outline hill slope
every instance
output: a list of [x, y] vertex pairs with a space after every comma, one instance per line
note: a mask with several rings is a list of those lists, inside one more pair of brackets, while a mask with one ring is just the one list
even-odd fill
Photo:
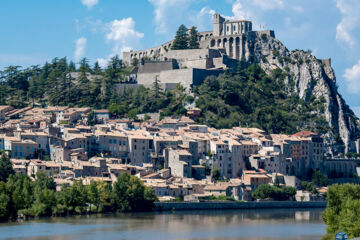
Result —
[[356, 122], [357, 118], [337, 90], [335, 73], [330, 64], [331, 60], [320, 60], [311, 55], [311, 52], [307, 52], [299, 50], [289, 51], [277, 38], [261, 35], [252, 40], [249, 39], [248, 60], [253, 56], [267, 74], [271, 74], [273, 70], [278, 68], [288, 73], [285, 80], [289, 90], [289, 94], [295, 93], [306, 102], [313, 101], [315, 99], [320, 100], [325, 99], [325, 110], [323, 113], [318, 110], [318, 114], [324, 116], [332, 131], [328, 133], [329, 143], [334, 143], [340, 137], [348, 151], [351, 147], [351, 141], [358, 137], [360, 129]]

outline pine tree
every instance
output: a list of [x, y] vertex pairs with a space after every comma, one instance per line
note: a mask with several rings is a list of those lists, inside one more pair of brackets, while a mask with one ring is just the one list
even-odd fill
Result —
[[189, 49], [198, 49], [199, 47], [198, 35], [196, 34], [198, 33], [196, 28], [197, 27], [193, 26], [190, 31], [189, 42]]
[[188, 37], [187, 30], [186, 26], [182, 24], [178, 29], [176, 33], [175, 39], [172, 45], [171, 49], [174, 50], [188, 49]]
[[76, 72], [76, 66], [74, 62], [72, 61], [71, 60], [68, 67], [70, 73], [71, 72]]
[[162, 91], [160, 84], [160, 79], [159, 81], [158, 76], [156, 76], [155, 79], [155, 81], [154, 81], [152, 90], [154, 95], [155, 100], [158, 100], [160, 98]]
[[93, 73], [96, 75], [100, 75], [102, 72], [102, 70], [100, 66], [98, 61], [96, 61], [93, 68]]

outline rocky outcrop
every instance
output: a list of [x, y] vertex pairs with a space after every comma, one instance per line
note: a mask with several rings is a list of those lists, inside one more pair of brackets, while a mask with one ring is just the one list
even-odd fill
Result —
[[313, 101], [315, 96], [315, 98], [324, 102], [325, 111], [317, 113], [323, 115], [328, 123], [331, 130], [327, 135], [327, 142], [332, 145], [341, 138], [345, 146], [345, 151], [351, 151], [353, 147], [353, 142], [359, 135], [360, 128], [357, 124], [357, 118], [353, 112], [345, 102], [341, 95], [338, 93], [335, 74], [332, 68], [330, 59], [320, 60], [313, 56], [310, 51], [306, 51], [298, 50], [290, 51], [277, 39], [271, 36], [259, 33], [253, 38], [249, 38], [248, 42], [249, 48], [249, 53], [247, 59], [248, 61], [252, 55], [259, 62], [262, 68], [266, 73], [271, 74], [273, 70], [278, 68], [287, 73], [285, 81], [288, 84], [289, 94], [296, 93], [302, 99], [306, 101]]

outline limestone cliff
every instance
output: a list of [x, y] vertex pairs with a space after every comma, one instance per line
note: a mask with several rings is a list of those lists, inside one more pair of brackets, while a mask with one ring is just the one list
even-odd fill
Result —
[[332, 68], [330, 59], [326, 60], [320, 60], [313, 56], [309, 50], [307, 52], [300, 50], [289, 51], [279, 40], [267, 34], [259, 32], [252, 38], [248, 38], [248, 45], [245, 56], [247, 61], [251, 60], [251, 56], [255, 57], [256, 61], [259, 62], [262, 68], [266, 73], [271, 74], [274, 69], [279, 68], [288, 74], [285, 81], [289, 87], [289, 94], [294, 93], [298, 94], [298, 96], [306, 101], [313, 101], [315, 96], [316, 99], [322, 99], [324, 103], [325, 109], [324, 113], [319, 112], [318, 114], [323, 114], [331, 129], [327, 135], [328, 144], [335, 144], [336, 140], [341, 138], [345, 145], [345, 151], [350, 151], [353, 147], [353, 141], [359, 134], [360, 130], [357, 124], [357, 118], [353, 112], [345, 102], [341, 95], [338, 93], [335, 74]]

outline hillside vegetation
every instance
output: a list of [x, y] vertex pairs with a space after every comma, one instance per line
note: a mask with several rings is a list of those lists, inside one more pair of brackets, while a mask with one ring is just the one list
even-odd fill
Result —
[[[233, 126], [240, 126], [259, 127], [271, 133], [291, 133], [301, 129], [306, 129], [323, 132], [328, 131], [328, 123], [317, 113], [324, 112], [323, 100], [314, 100], [306, 102], [293, 93], [289, 93], [284, 80], [288, 73], [278, 69], [274, 70], [271, 75], [267, 75], [258, 64], [247, 65], [243, 62], [235, 72], [227, 72], [217, 77], [208, 77], [202, 85], [193, 89], [193, 96], [187, 95], [185, 89], [179, 85], [175, 90], [164, 93], [160, 87], [159, 83], [155, 78], [152, 89], [140, 87], [135, 90], [129, 90], [119, 93], [113, 88], [114, 84], [125, 82], [130, 69], [123, 66], [121, 60], [117, 57], [113, 57], [106, 69], [101, 69], [98, 64], [91, 68], [86, 58], [81, 61], [78, 70], [73, 62], [67, 63], [66, 58], [56, 59], [42, 67], [36, 66], [24, 69], [13, 65], [1, 72], [0, 99], [0, 104], [9, 104], [15, 107], [23, 107], [27, 105], [36, 105], [41, 106], [56, 105], [79, 107], [107, 108], [116, 116], [127, 116], [135, 119], [137, 113], [156, 112], [161, 110], [162, 116], [181, 115], [186, 113], [185, 105], [192, 102], [196, 99], [196, 105], [203, 111], [197, 122], [220, 128], [229, 128]], [[73, 79], [69, 73], [77, 71], [78, 77]]]

